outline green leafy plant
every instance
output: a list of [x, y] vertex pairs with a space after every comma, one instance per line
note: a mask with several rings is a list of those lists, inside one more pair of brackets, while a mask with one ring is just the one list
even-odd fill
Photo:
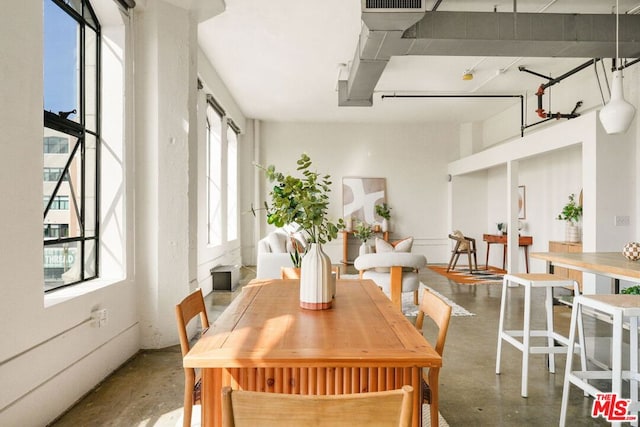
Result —
[[308, 234], [310, 242], [323, 244], [336, 238], [339, 230], [345, 227], [342, 218], [334, 223], [328, 219], [328, 211], [330, 187], [330, 175], [322, 175], [311, 170], [312, 162], [309, 156], [303, 153], [297, 162], [297, 170], [301, 173], [302, 177], [287, 175], [277, 171], [273, 165], [266, 167], [256, 164], [256, 166], [264, 170], [268, 180], [274, 184], [269, 194], [271, 198], [271, 204], [265, 202], [265, 208], [267, 215], [267, 222], [281, 228], [287, 224], [295, 223]]
[[375, 205], [375, 210], [376, 214], [385, 219], [390, 220], [391, 215], [390, 212], [391, 208], [388, 206], [386, 202], [384, 203]]
[[620, 292], [623, 294], [636, 295], [640, 295], [640, 285], [635, 285], [624, 289]]
[[497, 223], [497, 227], [498, 231], [504, 234], [506, 234], [507, 230], [507, 224], [505, 223]]
[[359, 222], [356, 226], [354, 232], [354, 236], [361, 240], [364, 243], [366, 243], [373, 233], [373, 231], [372, 227], [364, 222]]
[[563, 208], [561, 212], [557, 217], [558, 220], [563, 220], [568, 222], [574, 225], [581, 219], [582, 213], [582, 206], [578, 204], [575, 198], [575, 194], [569, 194], [569, 201]]
[[294, 268], [301, 268], [302, 256], [298, 248], [294, 248], [294, 250], [290, 252], [289, 253]]

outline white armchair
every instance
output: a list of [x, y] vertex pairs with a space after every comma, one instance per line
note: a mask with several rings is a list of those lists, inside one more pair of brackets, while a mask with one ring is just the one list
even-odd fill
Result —
[[418, 291], [420, 283], [418, 275], [419, 269], [425, 267], [427, 263], [426, 257], [424, 255], [401, 252], [384, 252], [361, 255], [354, 262], [354, 266], [360, 273], [360, 278], [373, 280], [390, 298], [394, 306], [402, 311], [402, 293], [414, 292], [414, 304], [418, 305]]
[[307, 244], [302, 233], [297, 232], [297, 225], [290, 225], [273, 230], [258, 242], [257, 251], [257, 266], [256, 279], [266, 279], [270, 278], [277, 279], [281, 278], [281, 267], [291, 267], [293, 266], [290, 254], [293, 250], [292, 238], [296, 240], [298, 244], [303, 247]]

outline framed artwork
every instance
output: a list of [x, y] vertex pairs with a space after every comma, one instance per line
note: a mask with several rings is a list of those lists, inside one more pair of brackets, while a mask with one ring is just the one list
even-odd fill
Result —
[[525, 186], [519, 186], [518, 189], [518, 209], [519, 207], [518, 219], [526, 219], [526, 191]]
[[348, 177], [342, 177], [343, 199], [343, 218], [350, 217], [358, 221], [363, 221], [370, 225], [382, 219], [376, 217], [375, 206], [386, 202], [386, 178]]

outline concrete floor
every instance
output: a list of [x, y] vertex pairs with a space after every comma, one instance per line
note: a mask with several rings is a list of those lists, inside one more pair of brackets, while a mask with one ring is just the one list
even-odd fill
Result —
[[[503, 345], [502, 375], [495, 375], [496, 346], [501, 285], [458, 285], [426, 268], [421, 274], [421, 281], [476, 315], [469, 317], [452, 317], [444, 353], [444, 365], [440, 374], [440, 412], [451, 426], [549, 426], [558, 424], [561, 403], [565, 356], [556, 356], [556, 374], [547, 372], [545, 355], [530, 356], [529, 398], [520, 397], [521, 353], [508, 344]], [[142, 351], [115, 372], [55, 422], [51, 426], [131, 426], [160, 427], [181, 425], [183, 389], [183, 375], [179, 345], [160, 350]], [[570, 408], [566, 425], [575, 426], [610, 425], [602, 419], [590, 418], [592, 399], [583, 397], [582, 392], [572, 385], [570, 395]], [[216, 291], [205, 298], [213, 322], [240, 290], [233, 292]], [[508, 321], [519, 322], [522, 314], [521, 303], [523, 294], [519, 288], [512, 288], [510, 297], [514, 304], [508, 312]], [[564, 306], [555, 306], [556, 329], [568, 336], [570, 309]], [[543, 293], [534, 291], [533, 326], [540, 327], [544, 324], [542, 301]], [[254, 274], [252, 268], [244, 268], [241, 283], [246, 283]], [[586, 322], [587, 336], [599, 326]]]

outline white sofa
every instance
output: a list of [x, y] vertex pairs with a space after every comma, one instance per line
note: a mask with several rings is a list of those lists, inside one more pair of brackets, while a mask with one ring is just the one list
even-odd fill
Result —
[[296, 225], [288, 225], [284, 227], [276, 229], [270, 232], [262, 239], [258, 242], [257, 253], [257, 266], [256, 279], [281, 278], [281, 267], [292, 267], [293, 265], [289, 252], [293, 251], [292, 238], [296, 240], [302, 247], [306, 246], [306, 241]]

